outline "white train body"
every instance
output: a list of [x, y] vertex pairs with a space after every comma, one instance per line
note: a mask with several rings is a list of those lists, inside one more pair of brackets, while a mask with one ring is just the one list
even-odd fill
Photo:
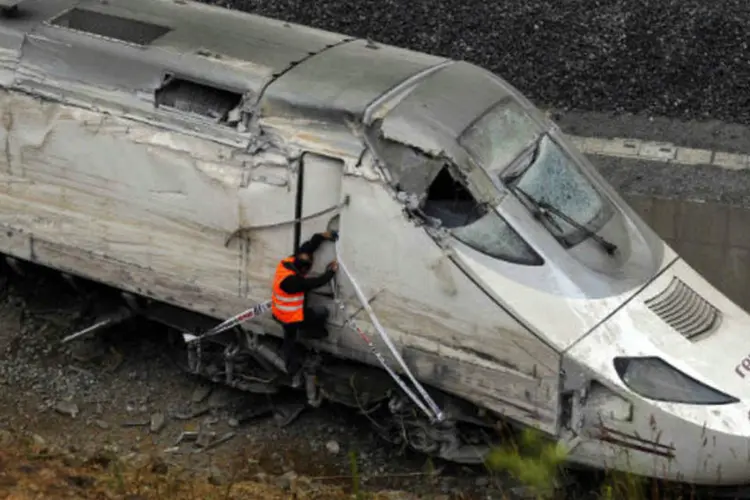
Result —
[[[476, 66], [187, 1], [157, 0], [24, 0], [15, 14], [0, 18], [0, 145], [0, 252], [98, 282], [220, 320], [268, 299], [275, 265], [311, 234], [338, 227], [342, 258], [368, 296], [378, 295], [371, 305], [411, 370], [427, 387], [470, 403], [492, 417], [539, 429], [569, 447], [571, 462], [705, 484], [743, 483], [750, 478], [750, 362], [744, 368], [750, 317], [685, 264], [633, 211], [546, 118], [504, 80]], [[347, 312], [333, 311], [330, 338], [315, 345], [336, 358], [380, 367], [363, 341], [343, 324], [358, 308], [350, 282], [338, 279], [336, 292], [347, 301]], [[594, 236], [554, 215], [535, 218], [532, 204], [505, 180], [513, 172], [521, 172], [517, 186], [562, 210], [598, 235]], [[265, 317], [248, 328], [279, 338], [280, 326]], [[445, 183], [449, 175], [465, 189], [460, 209], [446, 198], [459, 192]], [[315, 261], [318, 271], [334, 256], [327, 244]], [[310, 299], [330, 306], [331, 299], [321, 292]], [[598, 236], [618, 246], [610, 256]], [[338, 205], [341, 209], [305, 218]]]

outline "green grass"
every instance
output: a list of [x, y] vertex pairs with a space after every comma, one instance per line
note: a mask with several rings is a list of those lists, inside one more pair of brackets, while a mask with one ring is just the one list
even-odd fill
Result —
[[[565, 465], [567, 457], [565, 449], [557, 443], [546, 438], [541, 432], [526, 428], [517, 437], [508, 439], [508, 444], [493, 450], [488, 457], [486, 464], [491, 471], [507, 473], [534, 494], [538, 500], [551, 500], [557, 498], [566, 498], [566, 491], [561, 494], [557, 488], [565, 482]], [[618, 471], [606, 471], [596, 485], [598, 492], [596, 497], [600, 500], [660, 500], [670, 498], [689, 500], [695, 499], [694, 493], [685, 493], [682, 489], [665, 487], [657, 482], [637, 475]]]
[[560, 470], [567, 457], [564, 449], [555, 443], [551, 443], [547, 440], [537, 431], [530, 429], [526, 429], [521, 432], [519, 443], [512, 439], [508, 444], [493, 450], [488, 456], [486, 465], [490, 470], [508, 473], [522, 484], [528, 488], [540, 499], [546, 499], [553, 498], [559, 478]]

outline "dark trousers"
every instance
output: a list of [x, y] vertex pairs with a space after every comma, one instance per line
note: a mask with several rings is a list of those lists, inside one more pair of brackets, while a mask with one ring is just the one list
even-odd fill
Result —
[[283, 354], [287, 369], [290, 374], [294, 373], [301, 367], [297, 358], [296, 343], [300, 335], [304, 338], [309, 339], [320, 339], [325, 338], [328, 334], [325, 326], [330, 312], [324, 308], [305, 308], [304, 313], [304, 319], [302, 322], [283, 324], [284, 333]]

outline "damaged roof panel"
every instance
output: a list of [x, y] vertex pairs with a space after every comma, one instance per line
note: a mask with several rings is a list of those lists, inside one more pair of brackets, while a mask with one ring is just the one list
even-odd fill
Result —
[[374, 45], [359, 39], [336, 46], [314, 56], [292, 69], [270, 85], [264, 95], [261, 108], [263, 116], [316, 117], [341, 123], [348, 119], [361, 119], [368, 105], [382, 95], [408, 78], [447, 60], [442, 58], [382, 44]]
[[268, 18], [193, 2], [177, 2], [170, 0], [109, 0], [105, 5], [97, 0], [81, 0], [76, 7], [152, 23], [171, 28], [169, 32], [149, 43], [151, 47], [172, 48], [187, 54], [194, 53], [201, 49], [237, 60], [252, 63], [265, 68], [271, 73], [278, 74], [306, 57], [312, 52], [317, 52], [344, 39], [342, 35]]
[[[443, 144], [455, 141], [464, 129], [484, 111], [501, 99], [509, 95], [508, 89], [501, 84], [499, 80], [487, 71], [465, 62], [457, 62], [441, 69], [432, 74], [421, 83], [386, 115], [382, 125], [383, 134], [390, 138], [404, 142], [433, 154], [441, 152]], [[472, 83], [467, 89], [467, 82]]]
[[54, 79], [57, 86], [71, 90], [81, 86], [95, 86], [103, 89], [120, 91], [128, 95], [143, 93], [148, 102], [153, 102], [153, 92], [162, 85], [167, 74], [175, 74], [200, 81], [210, 80], [215, 85], [241, 93], [260, 91], [265, 81], [269, 79], [269, 75], [256, 75], [252, 78], [234, 68], [220, 67], [208, 60], [196, 60], [190, 65], [177, 56], [161, 51], [144, 51], [126, 44], [103, 42], [98, 38], [82, 37], [76, 33], [47, 26], [41, 26], [29, 38], [30, 42], [24, 48], [19, 68], [18, 85], [22, 87], [36, 87], [35, 81], [44, 82]]
[[177, 2], [170, 0], [109, 0], [105, 3], [97, 0], [50, 0], [40, 9], [40, 2], [28, 0], [21, 5], [23, 22], [7, 19], [0, 20], [0, 25], [10, 33], [28, 34], [33, 41], [23, 51], [22, 69], [28, 85], [35, 75], [44, 75], [60, 82], [85, 82], [126, 92], [152, 92], [160, 85], [166, 73], [173, 73], [200, 81], [210, 80], [218, 86], [242, 93], [258, 94], [269, 81], [312, 54], [347, 39], [342, 35], [192, 2]]

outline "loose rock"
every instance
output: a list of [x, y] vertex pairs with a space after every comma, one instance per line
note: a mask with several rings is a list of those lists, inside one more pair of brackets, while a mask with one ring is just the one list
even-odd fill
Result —
[[94, 424], [98, 427], [103, 430], [107, 430], [111, 427], [110, 426], [107, 422], [99, 419], [95, 419], [97, 420], [94, 420]]
[[6, 445], [10, 444], [13, 440], [13, 435], [10, 431], [2, 429], [0, 429], [0, 447], [6, 446]]
[[335, 441], [331, 440], [326, 443], [326, 448], [330, 453], [335, 455], [339, 453], [340, 449], [340, 448], [339, 444]]
[[69, 416], [75, 418], [79, 413], [79, 408], [75, 403], [67, 401], [60, 401], [54, 407], [55, 411], [61, 414]]
[[40, 448], [42, 448], [46, 447], [47, 443], [45, 439], [41, 436], [37, 434], [32, 434], [31, 438], [34, 445]]
[[160, 412], [156, 412], [151, 416], [150, 425], [150, 431], [153, 433], [158, 433], [165, 427], [166, 423], [166, 419], [164, 414]]
[[296, 482], [298, 476], [296, 472], [293, 471], [289, 471], [278, 477], [273, 481], [278, 487], [283, 489], [288, 490], [292, 488]]
[[202, 402], [212, 393], [213, 387], [207, 384], [199, 384], [195, 389], [193, 393], [191, 398], [192, 402], [197, 404]]
[[220, 409], [224, 408], [228, 406], [237, 398], [236, 392], [235, 392], [223, 387], [213, 390], [208, 398], [208, 406], [213, 409]]
[[169, 468], [166, 462], [160, 458], [156, 458], [152, 464], [150, 469], [152, 473], [162, 475], [166, 474], [168, 472]]
[[224, 476], [222, 472], [215, 466], [211, 466], [209, 470], [208, 481], [212, 484], [217, 486], [224, 483]]

